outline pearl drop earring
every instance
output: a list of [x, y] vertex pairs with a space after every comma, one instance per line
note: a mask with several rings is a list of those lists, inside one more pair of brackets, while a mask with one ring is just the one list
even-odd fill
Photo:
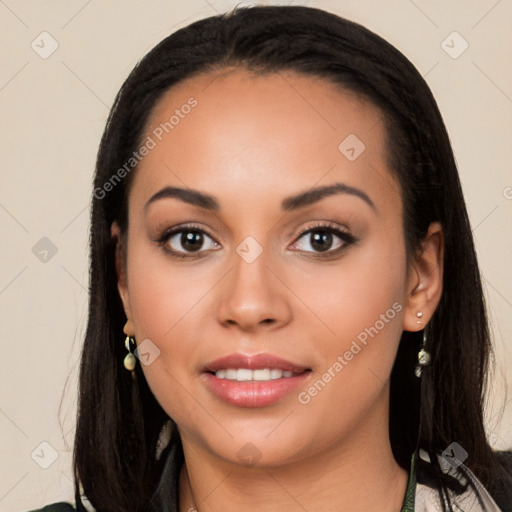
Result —
[[[416, 377], [421, 377], [423, 368], [430, 365], [431, 360], [431, 356], [429, 352], [425, 349], [427, 338], [426, 328], [423, 329], [422, 347], [418, 353], [417, 357], [418, 363], [415, 368], [414, 372]], [[422, 317], [424, 315], [419, 311], [417, 314], [418, 317]], [[422, 323], [418, 321], [419, 324]]]
[[128, 349], [128, 354], [125, 356], [124, 361], [124, 367], [129, 371], [133, 371], [136, 365], [136, 359], [133, 353], [131, 352], [130, 347], [130, 343], [134, 343], [134, 340], [128, 336], [127, 336], [125, 340], [125, 346], [127, 351]]

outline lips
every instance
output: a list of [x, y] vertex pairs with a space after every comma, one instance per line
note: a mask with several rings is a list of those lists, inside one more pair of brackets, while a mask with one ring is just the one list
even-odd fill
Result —
[[207, 364], [202, 373], [202, 380], [212, 394], [226, 403], [239, 407], [262, 407], [270, 405], [284, 398], [306, 382], [311, 375], [311, 369], [293, 362], [268, 354], [247, 355], [243, 354], [232, 354], [213, 361]]
[[215, 360], [207, 364], [203, 371], [210, 373], [214, 373], [219, 370], [238, 369], [247, 369], [251, 370], [266, 369], [279, 369], [283, 371], [287, 371], [298, 374], [310, 369], [300, 365], [270, 354], [257, 354], [253, 355], [239, 354], [232, 354]]

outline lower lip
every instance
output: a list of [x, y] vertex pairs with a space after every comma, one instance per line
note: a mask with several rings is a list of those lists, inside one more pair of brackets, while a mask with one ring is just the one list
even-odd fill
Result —
[[275, 403], [303, 384], [310, 375], [311, 371], [307, 371], [295, 376], [266, 381], [239, 381], [217, 378], [214, 374], [208, 373], [203, 373], [202, 375], [207, 386], [218, 398], [232, 405], [251, 408], [262, 407]]

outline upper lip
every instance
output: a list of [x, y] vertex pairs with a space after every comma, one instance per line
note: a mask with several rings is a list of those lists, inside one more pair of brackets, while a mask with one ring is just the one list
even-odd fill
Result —
[[301, 373], [310, 368], [291, 362], [272, 354], [247, 354], [235, 353], [217, 359], [207, 364], [204, 370], [206, 372], [215, 372], [221, 369], [233, 369], [242, 368], [254, 370], [267, 368], [274, 369], [279, 369], [291, 371], [295, 373]]

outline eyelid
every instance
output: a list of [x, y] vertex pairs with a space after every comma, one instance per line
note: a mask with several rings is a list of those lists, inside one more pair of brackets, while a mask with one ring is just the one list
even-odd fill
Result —
[[[220, 245], [218, 241], [203, 227], [197, 224], [193, 223], [186, 223], [184, 224], [180, 224], [164, 230], [154, 241], [163, 246], [168, 242], [171, 237], [181, 232], [186, 231], [195, 231], [203, 234], [207, 236], [212, 239], [215, 244]], [[184, 254], [182, 255], [191, 254], [195, 253], [188, 253], [185, 251], [175, 251], [170, 249], [166, 249], [169, 253], [174, 254]], [[198, 251], [198, 253], [205, 252], [204, 250], [202, 251]]]
[[343, 227], [328, 221], [316, 221], [316, 222], [302, 229], [296, 237], [295, 241], [307, 233], [315, 230], [326, 229], [324, 230], [330, 229], [349, 235], [349, 230], [345, 227]]
[[193, 231], [197, 231], [203, 233], [207, 235], [214, 240], [214, 237], [203, 227], [198, 224], [192, 223], [179, 224], [163, 230], [163, 232], [157, 237], [157, 241], [164, 241], [170, 237], [170, 236], [185, 230]]

